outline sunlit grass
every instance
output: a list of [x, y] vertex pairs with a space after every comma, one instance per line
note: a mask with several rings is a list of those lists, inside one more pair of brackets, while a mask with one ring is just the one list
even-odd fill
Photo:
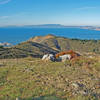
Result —
[[[0, 65], [1, 63], [0, 70], [0, 98], [5, 98], [2, 100], [6, 100], [6, 98], [11, 98], [7, 100], [15, 100], [16, 97], [19, 97], [26, 100], [32, 100], [32, 97], [36, 99], [36, 100], [40, 100], [39, 98], [42, 97], [41, 100], [51, 100], [46, 98], [44, 99], [44, 96], [48, 96], [49, 95], [58, 97], [57, 99], [55, 97], [55, 100], [61, 100], [58, 98], [62, 98], [66, 100], [100, 100], [96, 98], [98, 97], [93, 96], [93, 93], [100, 93], [100, 91], [97, 89], [93, 90], [95, 91], [90, 90], [95, 84], [99, 82], [98, 80], [94, 81], [94, 80], [99, 78], [98, 73], [100, 73], [99, 67], [100, 63], [99, 60], [94, 59], [96, 58], [89, 59], [91, 58], [81, 57], [73, 61], [59, 62], [45, 62], [40, 59], [37, 59], [29, 57], [28, 58], [22, 59], [12, 59], [0, 60]], [[77, 90], [73, 90], [73, 88], [71, 85], [72, 83], [76, 83], [74, 82], [80, 82], [80, 83], [85, 85], [84, 89], [86, 89], [90, 92], [84, 98], [83, 94], [82, 96], [77, 96], [81, 94], [79, 92], [75, 97], [73, 93]], [[95, 72], [96, 69], [96, 74]]]

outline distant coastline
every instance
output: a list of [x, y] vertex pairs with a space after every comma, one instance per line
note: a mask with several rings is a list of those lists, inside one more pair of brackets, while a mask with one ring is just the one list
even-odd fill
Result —
[[85, 25], [87, 26], [83, 25], [77, 26], [72, 25], [68, 25], [54, 24], [41, 24], [39, 25], [12, 25], [4, 26], [0, 26], [0, 28], [11, 28], [16, 27], [14, 28], [18, 27], [19, 29], [19, 27], [32, 28], [82, 28], [91, 29], [100, 28], [100, 27], [95, 26], [91, 26]]
[[16, 25], [2, 26], [0, 26], [0, 28], [77, 28], [84, 29], [93, 30], [100, 31], [100, 27], [96, 26], [70, 26], [58, 24], [42, 24], [40, 25], [19, 25], [21, 26]]
[[86, 29], [91, 30], [100, 31], [100, 27], [94, 27], [90, 26], [92, 27], [82, 27], [82, 29]]

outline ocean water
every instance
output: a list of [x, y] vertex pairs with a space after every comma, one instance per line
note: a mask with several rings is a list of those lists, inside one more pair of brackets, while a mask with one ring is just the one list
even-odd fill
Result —
[[91, 30], [76, 28], [0, 28], [0, 42], [2, 43], [6, 42], [10, 43], [14, 45], [27, 40], [31, 38], [32, 37], [37, 36], [41, 36], [39, 35], [43, 36], [48, 34], [52, 34], [57, 36], [61, 36], [69, 38], [86, 39], [91, 39], [100, 40], [100, 31]]

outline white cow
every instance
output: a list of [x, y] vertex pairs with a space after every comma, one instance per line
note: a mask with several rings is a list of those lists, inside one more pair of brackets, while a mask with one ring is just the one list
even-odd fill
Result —
[[46, 60], [48, 58], [49, 54], [47, 54], [43, 56], [42, 59], [42, 60]]
[[55, 58], [53, 54], [47, 54], [43, 56], [42, 60], [49, 61], [49, 60], [54, 61], [55, 61]]
[[58, 60], [61, 60], [59, 61], [65, 62], [66, 60], [70, 60], [71, 59], [71, 55], [70, 54], [66, 54], [66, 55], [59, 56]]

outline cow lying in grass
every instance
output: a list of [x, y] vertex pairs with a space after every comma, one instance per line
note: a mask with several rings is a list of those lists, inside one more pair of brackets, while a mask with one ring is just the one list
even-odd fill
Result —
[[42, 60], [49, 61], [49, 60], [54, 62], [55, 61], [60, 61], [65, 62], [63, 61], [74, 59], [72, 58], [76, 58], [81, 55], [79, 55], [79, 54], [71, 50], [69, 51], [61, 52], [55, 55], [51, 54], [47, 54], [43, 56]]
[[66, 55], [70, 55], [72, 60], [74, 58], [75, 58], [81, 55], [71, 50], [70, 50], [68, 51], [61, 52], [55, 55], [56, 59], [60, 57], [61, 56]]
[[47, 54], [43, 56], [42, 60], [47, 61], [53, 61], [54, 63], [55, 59], [55, 56], [52, 54]]
[[58, 56], [60, 57], [55, 60], [65, 62], [67, 60], [71, 60], [71, 55], [67, 54], [66, 55]]

